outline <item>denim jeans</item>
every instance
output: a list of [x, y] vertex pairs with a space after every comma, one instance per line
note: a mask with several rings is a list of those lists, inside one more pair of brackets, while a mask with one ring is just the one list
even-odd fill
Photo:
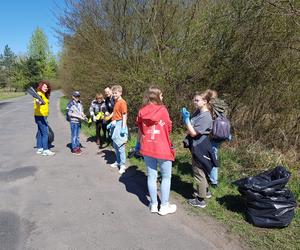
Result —
[[[218, 167], [213, 166], [213, 167], [210, 173], [210, 180], [212, 184], [217, 184], [218, 182]], [[215, 142], [213, 141], [211, 142], [213, 151], [215, 155], [215, 157], [218, 161], [218, 151], [221, 143], [219, 142]]]
[[126, 144], [124, 144], [119, 147], [118, 146], [113, 140], [113, 146], [115, 150], [116, 157], [116, 161], [118, 164], [119, 165], [125, 165], [126, 160], [126, 156], [125, 147]]
[[158, 163], [160, 166], [160, 171], [162, 176], [162, 180], [160, 188], [161, 198], [161, 205], [165, 205], [169, 202], [169, 198], [171, 182], [172, 166], [172, 161], [159, 159], [146, 156], [144, 156], [144, 160], [147, 168], [147, 183], [150, 196], [151, 204], [156, 204], [158, 203], [157, 198], [157, 176], [158, 174], [157, 169]]
[[49, 134], [48, 128], [47, 117], [41, 116], [35, 116], [35, 121], [37, 125], [38, 129], [36, 139], [37, 137], [37, 142], [36, 146], [38, 149], [43, 148], [43, 150], [47, 150], [48, 148], [48, 132]]
[[70, 122], [71, 134], [71, 149], [74, 150], [75, 148], [79, 148], [80, 147], [79, 136], [81, 124], [80, 123], [76, 123]]

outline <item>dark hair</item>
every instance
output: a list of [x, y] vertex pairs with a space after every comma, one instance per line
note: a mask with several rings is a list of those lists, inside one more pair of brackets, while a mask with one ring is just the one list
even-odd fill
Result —
[[162, 93], [160, 89], [158, 87], [154, 86], [150, 86], [148, 90], [145, 92], [143, 101], [143, 105], [148, 105], [146, 104], [152, 103], [156, 104], [161, 105], [163, 104], [161, 99], [160, 96]]
[[41, 80], [38, 85], [37, 90], [38, 91], [42, 92], [42, 87], [44, 84], [47, 85], [48, 89], [46, 93], [44, 93], [47, 99], [49, 99], [51, 92], [51, 86], [49, 82], [50, 81], [45, 80]]

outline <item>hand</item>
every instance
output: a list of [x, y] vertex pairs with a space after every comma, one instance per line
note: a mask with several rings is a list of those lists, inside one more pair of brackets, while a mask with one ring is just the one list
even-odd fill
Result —
[[93, 115], [93, 122], [97, 122], [95, 121], [97, 120], [95, 115]]
[[126, 131], [125, 127], [122, 127], [120, 133], [121, 136], [124, 136], [126, 132]]
[[186, 124], [190, 124], [190, 114], [188, 110], [184, 107], [181, 109], [182, 119], [184, 123], [184, 124], [188, 125]]
[[137, 141], [135, 147], [135, 151], [138, 152], [139, 152], [141, 147], [140, 142]]

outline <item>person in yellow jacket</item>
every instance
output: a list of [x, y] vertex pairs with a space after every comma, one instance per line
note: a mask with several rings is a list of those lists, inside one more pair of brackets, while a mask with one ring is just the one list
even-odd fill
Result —
[[37, 88], [37, 92], [41, 97], [44, 102], [44, 104], [39, 101], [39, 100], [35, 98], [34, 101], [34, 114], [35, 122], [37, 125], [38, 130], [37, 135], [37, 142], [36, 146], [37, 148], [37, 152], [35, 153], [45, 156], [53, 156], [55, 153], [49, 150], [48, 143], [48, 138], [49, 130], [48, 125], [47, 118], [49, 114], [49, 99], [51, 91], [51, 87], [49, 82], [45, 80], [42, 80], [39, 84]]

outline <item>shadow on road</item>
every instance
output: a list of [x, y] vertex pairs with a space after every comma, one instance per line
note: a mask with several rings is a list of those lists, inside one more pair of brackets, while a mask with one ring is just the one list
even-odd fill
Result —
[[147, 197], [148, 196], [147, 177], [143, 171], [138, 170], [137, 166], [132, 165], [134, 166], [129, 166], [126, 171], [119, 179], [119, 181], [125, 185], [127, 192], [131, 193], [137, 196], [140, 201], [146, 206], [149, 206], [149, 201]]
[[111, 164], [115, 162], [115, 155], [114, 151], [106, 149], [105, 150], [101, 150], [100, 153], [102, 154], [102, 158], [106, 161], [106, 164]]

